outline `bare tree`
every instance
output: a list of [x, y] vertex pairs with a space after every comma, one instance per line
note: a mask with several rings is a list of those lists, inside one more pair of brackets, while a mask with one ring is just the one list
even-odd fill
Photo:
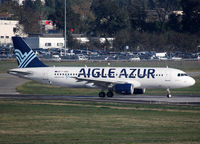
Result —
[[162, 33], [165, 29], [164, 28], [164, 24], [167, 22], [170, 15], [171, 13], [172, 15], [173, 11], [178, 10], [179, 6], [178, 2], [175, 0], [156, 0], [152, 1], [154, 2], [154, 8], [156, 11], [158, 18], [159, 24], [159, 28]]

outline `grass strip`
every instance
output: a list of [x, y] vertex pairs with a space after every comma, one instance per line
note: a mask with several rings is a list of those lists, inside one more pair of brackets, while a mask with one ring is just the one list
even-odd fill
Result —
[[38, 101], [26, 100], [22, 101], [0, 100], [0, 143], [44, 143], [42, 144], [51, 143], [72, 143], [77, 144], [81, 143], [94, 144], [108, 144], [106, 143], [115, 144], [129, 144], [140, 143], [142, 144], [147, 143], [151, 144], [156, 143], [160, 144], [173, 143], [184, 143], [182, 144], [191, 143], [200, 143], [200, 124], [199, 126], [200, 118], [199, 112], [200, 107], [194, 106], [173, 106], [151, 105], [129, 104], [118, 104], [81, 102], [63, 101]]

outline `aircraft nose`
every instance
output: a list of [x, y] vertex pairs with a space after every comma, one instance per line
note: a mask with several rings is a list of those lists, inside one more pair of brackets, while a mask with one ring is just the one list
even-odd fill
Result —
[[195, 83], [195, 79], [191, 77], [190, 76], [189, 82], [190, 86], [193, 86]]

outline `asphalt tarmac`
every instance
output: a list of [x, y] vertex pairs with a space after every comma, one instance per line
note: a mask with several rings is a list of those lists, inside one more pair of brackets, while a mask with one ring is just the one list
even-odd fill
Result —
[[17, 90], [16, 92], [16, 87], [23, 84], [29, 80], [24, 79], [11, 75], [10, 75], [6, 73], [0, 73], [0, 94], [18, 94]]
[[200, 105], [200, 96], [188, 96], [190, 97], [184, 96], [175, 96], [171, 98], [167, 98], [166, 96], [146, 96], [142, 95], [136, 96], [134, 95], [130, 96], [124, 95], [120, 96], [116, 96], [112, 98], [100, 98], [97, 96], [60, 96], [42, 95], [27, 95], [13, 94], [15, 95], [9, 94], [0, 94], [0, 99], [4, 99], [23, 100], [61, 100], [80, 101], [99, 102], [106, 102], [125, 103], [131, 103], [150, 104], [163, 104], [182, 105]]
[[0, 99], [11, 99], [16, 100], [14, 99], [23, 100], [65, 100], [84, 101], [103, 102], [108, 102], [127, 103], [134, 103], [153, 104], [162, 104], [191, 105], [191, 104], [196, 105], [200, 105], [200, 96], [172, 96], [172, 98], [168, 98], [165, 96], [158, 96], [138, 95], [119, 95], [112, 98], [100, 98], [97, 96], [62, 96], [42, 95], [22, 95], [16, 92], [16, 87], [28, 81], [28, 80], [23, 79], [18, 77], [7, 74], [0, 74]]

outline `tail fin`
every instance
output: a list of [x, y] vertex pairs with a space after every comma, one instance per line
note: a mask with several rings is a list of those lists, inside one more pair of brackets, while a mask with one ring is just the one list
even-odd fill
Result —
[[12, 37], [14, 47], [14, 51], [17, 59], [18, 65], [19, 68], [34, 67], [48, 67], [40, 61], [33, 51], [25, 42], [21, 37]]

